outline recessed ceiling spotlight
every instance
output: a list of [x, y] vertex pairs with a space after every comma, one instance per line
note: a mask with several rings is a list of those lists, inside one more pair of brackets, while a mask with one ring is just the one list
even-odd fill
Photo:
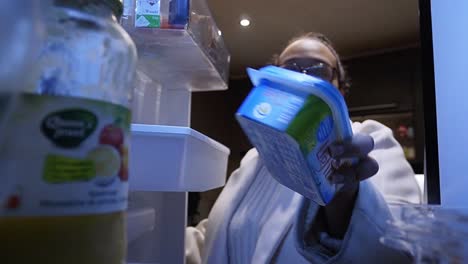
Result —
[[244, 27], [248, 27], [251, 23], [249, 19], [243, 19], [240, 21], [240, 25]]

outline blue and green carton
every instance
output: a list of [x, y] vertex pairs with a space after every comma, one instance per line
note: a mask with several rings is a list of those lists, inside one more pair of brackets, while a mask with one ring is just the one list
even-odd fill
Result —
[[332, 159], [329, 153], [328, 148], [332, 142], [350, 140], [353, 134], [346, 104], [338, 89], [328, 82], [311, 76], [272, 66], [268, 66], [259, 70], [248, 69], [248, 73], [254, 87], [239, 109], [236, 115], [238, 121], [251, 142], [256, 147], [262, 160], [272, 176], [283, 185], [322, 205], [329, 203], [341, 185], [331, 183], [329, 179], [333, 171], [332, 166]]

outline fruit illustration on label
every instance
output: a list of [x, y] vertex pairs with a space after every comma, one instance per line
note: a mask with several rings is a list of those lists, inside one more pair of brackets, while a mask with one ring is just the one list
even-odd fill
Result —
[[122, 120], [118, 118], [113, 124], [109, 124], [104, 127], [101, 131], [99, 139], [99, 143], [103, 145], [107, 145], [112, 147], [116, 149], [120, 155], [120, 162], [118, 171], [118, 175], [121, 181], [128, 181], [128, 148], [125, 143], [124, 131], [121, 124]]
[[106, 185], [111, 183], [119, 171], [121, 164], [121, 160], [120, 155], [116, 149], [111, 146], [102, 145], [95, 148], [88, 153], [87, 158], [88, 159], [93, 161], [95, 168], [96, 176], [96, 180], [98, 185]]
[[124, 134], [121, 128], [113, 124], [109, 124], [104, 127], [101, 132], [99, 140], [100, 144], [105, 145], [110, 145], [118, 149], [120, 148], [124, 141]]
[[8, 196], [4, 205], [5, 208], [9, 210], [11, 210], [18, 209], [21, 205], [21, 194], [20, 196], [21, 191], [19, 186], [16, 186], [15, 190]]
[[17, 195], [12, 195], [7, 199], [6, 206], [7, 209], [15, 209], [19, 208], [20, 204], [20, 197]]

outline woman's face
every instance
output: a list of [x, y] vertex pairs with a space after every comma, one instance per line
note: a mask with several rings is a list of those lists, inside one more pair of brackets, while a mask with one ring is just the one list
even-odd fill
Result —
[[[317, 40], [304, 38], [305, 39], [300, 39], [292, 43], [280, 54], [279, 59], [279, 65], [283, 65], [287, 62], [291, 60], [298, 59], [316, 59], [320, 60], [324, 62], [335, 69], [336, 72], [337, 68], [338, 70], [336, 57], [334, 55], [326, 45]], [[336, 88], [340, 84], [338, 83], [337, 74], [334, 74], [334, 78], [331, 82]]]

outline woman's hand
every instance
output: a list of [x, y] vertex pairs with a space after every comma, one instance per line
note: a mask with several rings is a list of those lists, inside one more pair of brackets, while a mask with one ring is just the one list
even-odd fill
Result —
[[374, 142], [372, 137], [362, 134], [355, 134], [351, 140], [346, 142], [333, 144], [329, 149], [331, 155], [333, 159], [333, 164], [334, 170], [330, 180], [335, 183], [345, 184], [344, 185], [329, 204], [326, 205], [324, 209], [326, 222], [329, 235], [338, 238], [343, 238], [348, 228], [354, 205], [355, 200], [359, 189], [359, 182], [369, 178], [376, 174], [379, 168], [378, 163], [367, 155], [374, 149]]
[[377, 162], [372, 158], [367, 155], [374, 149], [374, 141], [371, 136], [362, 134], [355, 134], [351, 140], [343, 143], [335, 143], [329, 147], [330, 154], [333, 159], [332, 164], [334, 168], [334, 172], [331, 177], [332, 182], [337, 183], [341, 183], [345, 185], [345, 187], [352, 185], [368, 178], [376, 174], [379, 168]]

